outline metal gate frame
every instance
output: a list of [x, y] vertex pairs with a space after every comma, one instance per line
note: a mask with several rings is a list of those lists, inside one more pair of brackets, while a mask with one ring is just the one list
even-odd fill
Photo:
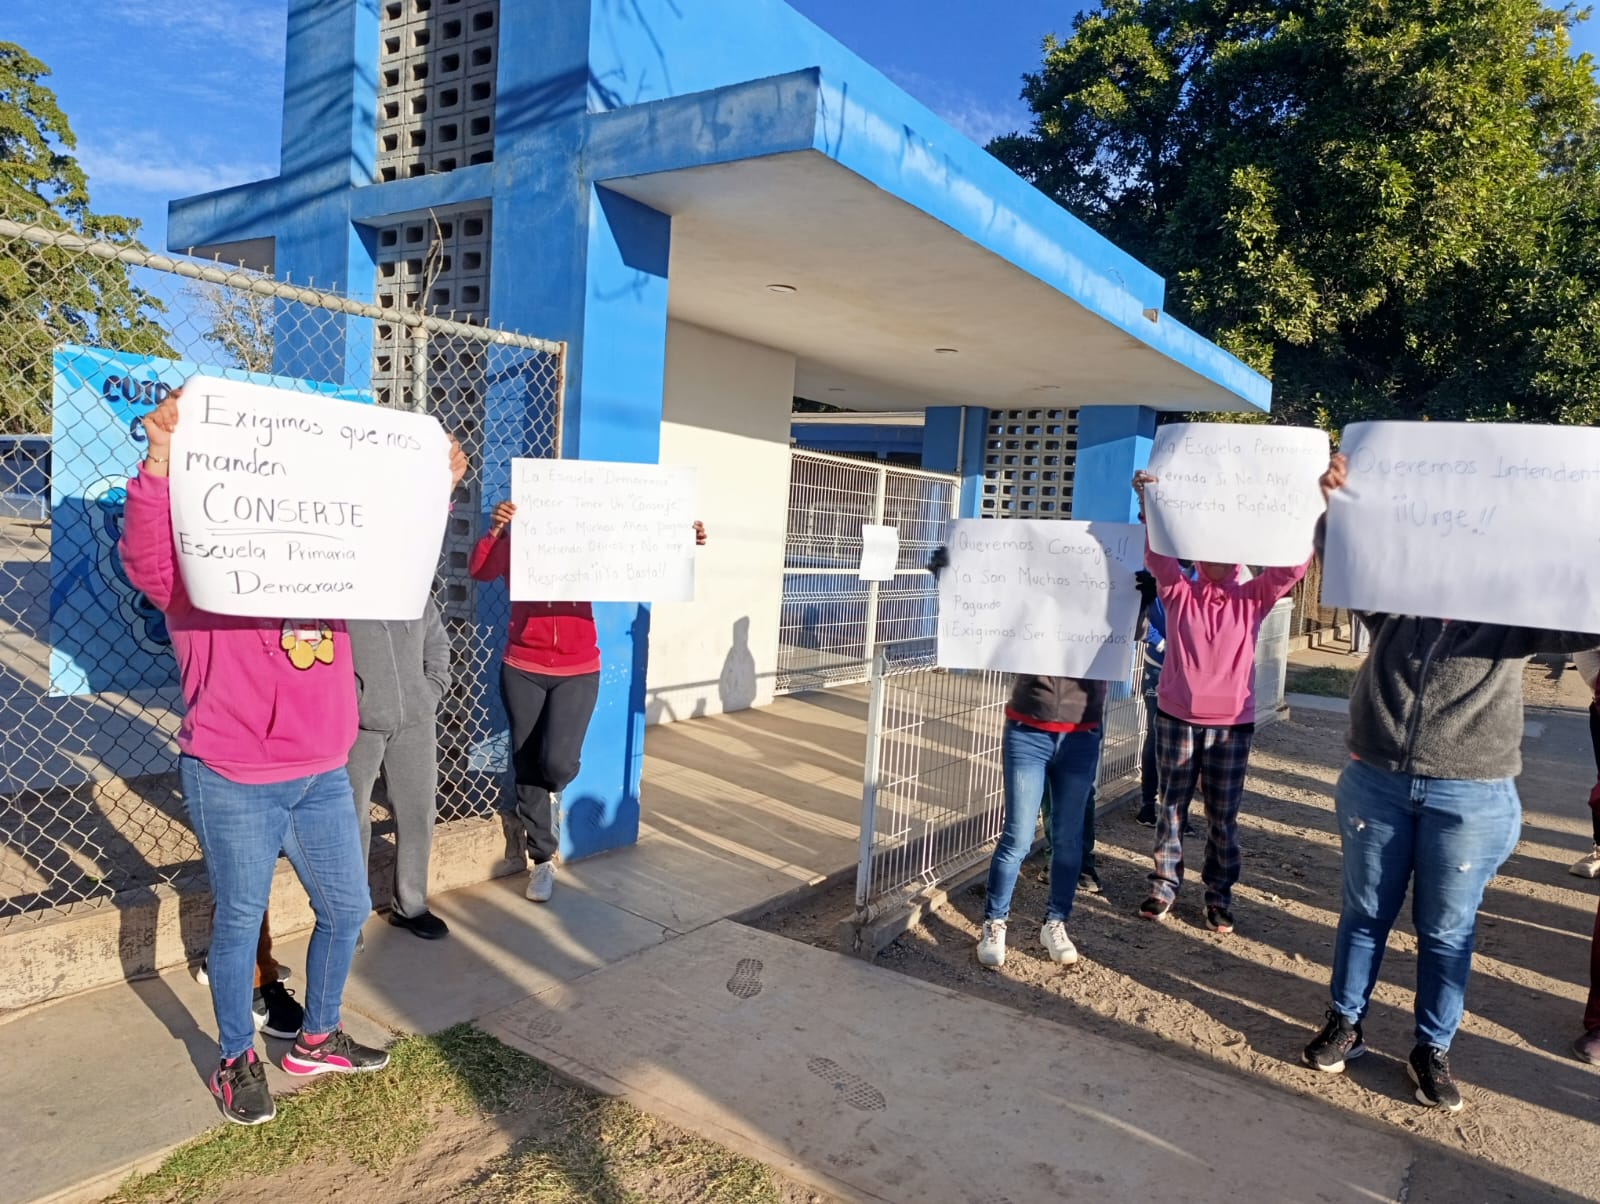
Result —
[[[795, 449], [791, 453], [790, 489], [776, 690], [782, 694], [867, 681], [880, 649], [894, 662], [931, 655], [937, 626], [937, 592], [926, 564], [950, 520], [959, 517], [962, 477]], [[895, 525], [900, 535], [900, 555], [892, 582], [862, 582], [859, 577], [863, 523]]]

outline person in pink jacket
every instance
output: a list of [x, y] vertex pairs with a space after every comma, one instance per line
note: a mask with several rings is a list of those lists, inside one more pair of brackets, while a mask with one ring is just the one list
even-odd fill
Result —
[[207, 971], [219, 1033], [220, 1061], [208, 1084], [227, 1120], [251, 1126], [271, 1120], [276, 1112], [254, 1044], [252, 985], [258, 944], [279, 852], [286, 854], [308, 895], [316, 918], [307, 958], [303, 1025], [282, 1065], [291, 1075], [375, 1071], [387, 1065], [388, 1053], [353, 1041], [339, 1026], [342, 995], [359, 933], [371, 907], [346, 760], [357, 734], [357, 695], [344, 623], [316, 618], [255, 619], [214, 614], [195, 607], [182, 581], [171, 522], [169, 484], [171, 438], [179, 420], [180, 390], [143, 420], [148, 454], [128, 487], [120, 553], [129, 581], [165, 614], [179, 668], [185, 711], [178, 737], [182, 795], [206, 865], [215, 911]]
[[[1224, 934], [1233, 932], [1232, 891], [1240, 875], [1242, 862], [1237, 823], [1255, 725], [1255, 656], [1258, 631], [1269, 610], [1303, 578], [1312, 557], [1297, 566], [1269, 568], [1247, 580], [1241, 565], [1199, 561], [1192, 579], [1184, 575], [1177, 559], [1154, 553], [1147, 543], [1145, 559], [1165, 612], [1167, 647], [1157, 695], [1156, 738], [1160, 800], [1150, 893], [1137, 910], [1142, 919], [1164, 920], [1173, 908], [1185, 873], [1181, 824], [1198, 786], [1208, 824], [1202, 876], [1205, 887], [1204, 920], [1211, 930]], [[1157, 478], [1142, 470], [1132, 478], [1144, 521], [1144, 488]], [[1331, 470], [1323, 479], [1324, 494], [1331, 488]]]

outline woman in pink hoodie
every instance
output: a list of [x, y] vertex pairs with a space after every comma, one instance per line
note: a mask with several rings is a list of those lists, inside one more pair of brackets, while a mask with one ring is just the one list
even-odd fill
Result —
[[389, 1054], [357, 1043], [340, 1029], [341, 997], [358, 938], [371, 907], [346, 761], [357, 732], [356, 690], [344, 623], [314, 618], [271, 620], [225, 616], [197, 609], [182, 581], [171, 523], [169, 483], [171, 436], [179, 420], [180, 392], [175, 392], [143, 421], [148, 443], [146, 458], [128, 486], [121, 556], [129, 581], [164, 613], [178, 662], [185, 712], [178, 737], [183, 798], [203, 854], [216, 910], [207, 966], [222, 1058], [208, 1085], [228, 1121], [253, 1125], [272, 1120], [275, 1109], [254, 1044], [252, 984], [259, 938], [280, 850], [287, 855], [308, 895], [317, 919], [307, 954], [303, 1028], [282, 1063], [286, 1073], [303, 1076], [382, 1069]]
[[[1260, 627], [1270, 609], [1302, 579], [1313, 557], [1296, 566], [1268, 568], [1246, 581], [1239, 565], [1199, 561], [1193, 578], [1186, 577], [1176, 559], [1156, 554], [1147, 543], [1146, 560], [1165, 612], [1167, 648], [1157, 695], [1156, 738], [1160, 800], [1150, 895], [1137, 909], [1142, 919], [1163, 920], [1170, 914], [1183, 880], [1184, 860], [1179, 815], [1186, 814], [1198, 786], [1209, 825], [1201, 880], [1205, 883], [1205, 922], [1214, 932], [1233, 932], [1232, 889], [1239, 877], [1242, 863], [1237, 822], [1255, 724], [1255, 650]], [[1144, 488], [1157, 478], [1141, 470], [1132, 478], [1144, 521]], [[1322, 480], [1324, 495], [1334, 486], [1331, 468]]]

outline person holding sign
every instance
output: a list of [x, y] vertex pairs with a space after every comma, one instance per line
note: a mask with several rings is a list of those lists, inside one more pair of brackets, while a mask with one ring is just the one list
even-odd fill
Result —
[[[1476, 918], [1488, 883], [1509, 856], [1520, 835], [1521, 809], [1514, 781], [1521, 768], [1523, 668], [1529, 656], [1574, 651], [1600, 646], [1600, 634], [1557, 632], [1489, 623], [1366, 612], [1359, 617], [1372, 637], [1372, 650], [1357, 675], [1350, 697], [1349, 757], [1334, 792], [1343, 853], [1343, 889], [1325, 1025], [1303, 1050], [1303, 1061], [1316, 1070], [1335, 1074], [1366, 1051], [1362, 1024], [1378, 977], [1389, 932], [1410, 887], [1417, 943], [1414, 1045], [1406, 1065], [1420, 1103], [1454, 1112], [1464, 1107], [1447, 1055], [1462, 1018], [1475, 940]], [[1347, 469], [1341, 454], [1329, 472], [1336, 486], [1343, 486]], [[1342, 521], [1337, 506], [1329, 523]]]
[[[1209, 825], [1201, 880], [1205, 883], [1205, 924], [1222, 935], [1233, 932], [1232, 893], [1242, 866], [1237, 822], [1255, 724], [1254, 680], [1256, 639], [1267, 613], [1305, 575], [1312, 553], [1297, 565], [1269, 568], [1247, 581], [1242, 565], [1197, 561], [1193, 578], [1186, 575], [1175, 557], [1157, 554], [1146, 540], [1146, 565], [1154, 577], [1165, 614], [1167, 647], [1158, 688], [1156, 723], [1160, 805], [1150, 894], [1137, 910], [1140, 918], [1165, 921], [1175, 903], [1185, 871], [1181, 824], [1198, 786]], [[1145, 520], [1145, 491], [1157, 478], [1142, 470], [1131, 481], [1140, 502], [1140, 519]]]
[[[980, 964], [993, 969], [1004, 965], [1010, 907], [1020, 868], [1033, 843], [1046, 793], [1049, 797], [1047, 842], [1049, 849], [1048, 902], [1039, 940], [1052, 962], [1074, 964], [1079, 954], [1066, 929], [1078, 890], [1085, 885], [1081, 875], [1094, 842], [1092, 804], [1100, 758], [1104, 707], [1108, 688], [1107, 681], [1017, 673], [1005, 715], [1002, 745], [1004, 813], [1002, 833], [990, 861], [984, 917], [975, 954]], [[1143, 572], [1135, 576], [1140, 595], [1139, 626], [1155, 593], [1155, 583]], [[939, 547], [929, 561], [929, 570], [938, 576], [951, 564], [947, 548]]]
[[310, 898], [317, 919], [306, 958], [307, 981], [302, 1028], [282, 1066], [291, 1075], [376, 1071], [388, 1064], [388, 1053], [351, 1040], [340, 1028], [341, 997], [360, 929], [370, 909], [345, 761], [356, 735], [356, 691], [343, 623], [312, 619], [262, 619], [217, 615], [194, 606], [182, 578], [171, 518], [169, 482], [172, 437], [180, 416], [180, 389], [143, 420], [148, 449], [137, 476], [127, 484], [126, 527], [119, 549], [129, 581], [165, 614], [178, 662], [186, 712], [178, 736], [183, 795], [207, 868], [216, 911], [207, 968], [219, 1033], [220, 1062], [208, 1083], [226, 1119], [248, 1126], [268, 1122], [276, 1112], [257, 1053], [251, 1003], [258, 944], [278, 854], [286, 853]]
[[[501, 696], [509, 719], [516, 813], [524, 829], [530, 873], [525, 897], [535, 902], [547, 902], [553, 895], [558, 847], [553, 798], [578, 775], [584, 738], [598, 698], [601, 658], [591, 603], [514, 601], [501, 674]], [[468, 565], [471, 576], [481, 582], [509, 579], [512, 566], [510, 527], [517, 510], [513, 501], [501, 501], [492, 511], [490, 529], [475, 546]], [[697, 546], [704, 546], [707, 536], [702, 522], [693, 523]]]

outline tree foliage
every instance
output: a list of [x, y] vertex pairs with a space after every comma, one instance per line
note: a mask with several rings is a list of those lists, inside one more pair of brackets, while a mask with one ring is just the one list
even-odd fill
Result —
[[[0, 430], [9, 433], [44, 432], [50, 428], [51, 354], [55, 344], [70, 341], [144, 354], [170, 354], [161, 320], [162, 305], [134, 284], [125, 265], [14, 239], [0, 239]], [[16, 221], [80, 234], [122, 245], [135, 245], [139, 224], [128, 218], [97, 214], [91, 208], [86, 175], [71, 153], [77, 143], [53, 92], [41, 82], [49, 68], [14, 43], [0, 41], [0, 216]]]
[[1588, 56], [1573, 56], [1567, 30], [1586, 13], [1518, 0], [1105, 0], [1077, 18], [1068, 40], [1045, 39], [1042, 70], [1026, 77], [1023, 95], [1036, 115], [1031, 129], [993, 142], [995, 155], [1168, 279], [1168, 309], [1273, 378], [1279, 420], [1337, 426], [1357, 418], [1382, 416], [1591, 422], [1600, 417], [1600, 225], [1600, 98]]

